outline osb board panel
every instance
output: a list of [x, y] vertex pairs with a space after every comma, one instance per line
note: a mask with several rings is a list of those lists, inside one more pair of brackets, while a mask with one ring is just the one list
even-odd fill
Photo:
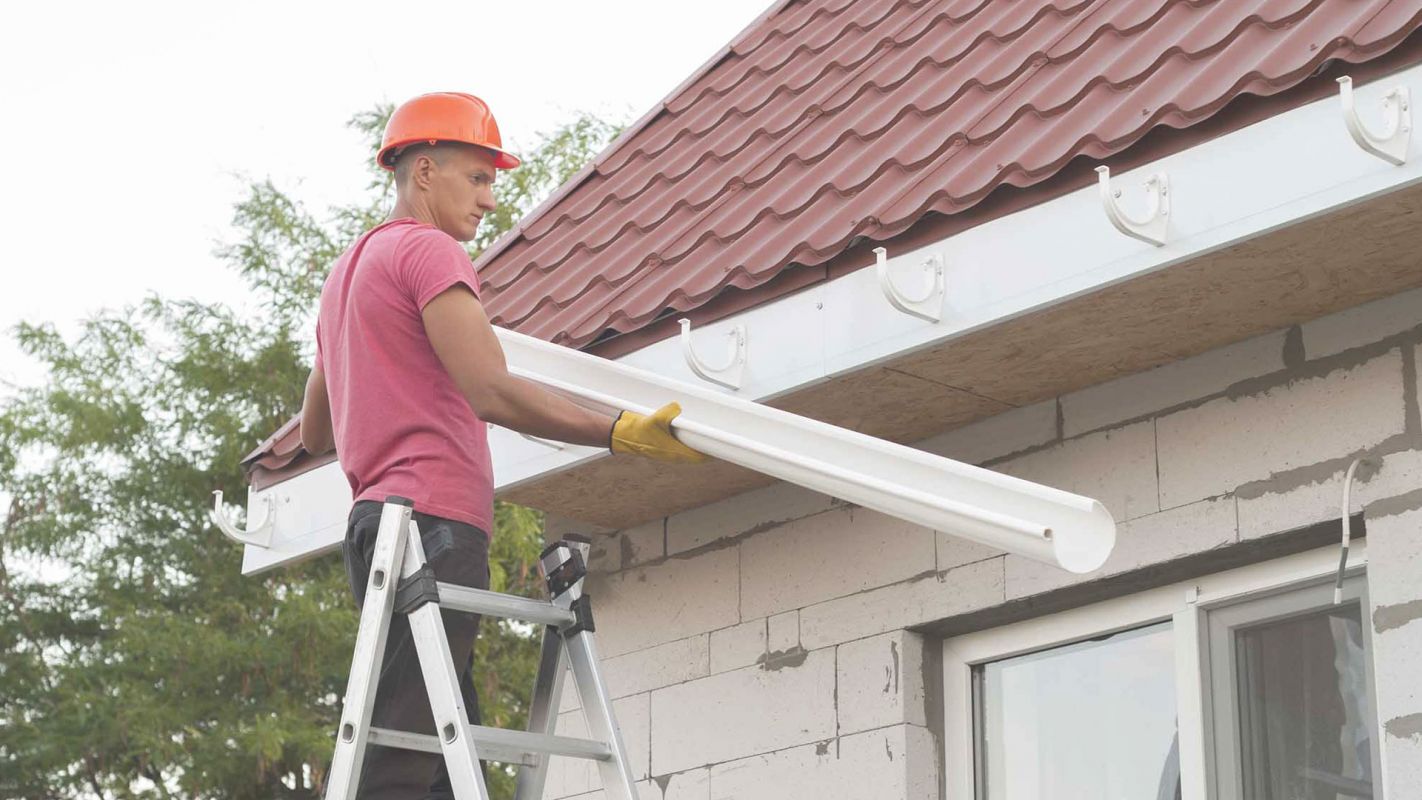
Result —
[[611, 457], [570, 469], [538, 482], [499, 494], [501, 499], [544, 510], [581, 522], [612, 529], [621, 529], [681, 510], [692, 508], [771, 483], [771, 478], [716, 459], [697, 465], [670, 465], [632, 457]]
[[[876, 367], [830, 381], [772, 401], [774, 406], [895, 441], [914, 441], [997, 413], [1159, 365], [1398, 292], [1422, 284], [1422, 187], [1414, 187], [1066, 302]], [[771, 482], [765, 477], [725, 463], [673, 467], [631, 458], [608, 458], [503, 494], [503, 498], [615, 530], [721, 499]]]
[[[688, 509], [771, 482], [765, 476], [722, 462], [688, 466], [659, 465], [640, 459], [618, 457], [594, 462], [501, 495], [504, 499], [551, 511], [582, 522], [615, 529], [626, 528], [646, 520]], [[922, 430], [939, 430], [1007, 410], [1009, 406], [956, 389], [892, 370], [879, 368], [867, 370], [770, 403], [777, 407], [884, 439], [906, 441]]]
[[827, 421], [845, 428], [892, 441], [904, 441], [922, 437], [917, 435], [924, 430], [942, 430], [1009, 410], [1012, 406], [953, 387], [891, 369], [875, 368], [848, 375], [772, 401], [766, 404], [800, 415]]
[[1025, 405], [1317, 317], [1422, 284], [1422, 186], [1412, 188], [1234, 246], [987, 329], [888, 364], [903, 372], [961, 387], [1012, 405]]

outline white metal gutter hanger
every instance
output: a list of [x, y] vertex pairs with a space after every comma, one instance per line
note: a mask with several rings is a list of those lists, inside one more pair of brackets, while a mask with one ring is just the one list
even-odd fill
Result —
[[1130, 217], [1117, 204], [1122, 192], [1111, 187], [1109, 167], [1103, 165], [1095, 168], [1099, 178], [1098, 182], [1103, 206], [1110, 221], [1116, 228], [1127, 235], [1158, 246], [1163, 246], [1166, 242], [1170, 209], [1168, 179], [1165, 172], [1155, 173], [1145, 181], [1148, 203], [1146, 217], [1139, 219]]
[[889, 271], [886, 247], [876, 247], [873, 251], [876, 256], [876, 273], [881, 290], [892, 306], [902, 312], [935, 323], [941, 321], [945, 290], [944, 264], [940, 255], [929, 255], [921, 262], [926, 288], [924, 294], [917, 299], [910, 298], [901, 292], [894, 283]]
[[1405, 164], [1409, 145], [1411, 128], [1409, 90], [1405, 85], [1396, 86], [1384, 95], [1382, 106], [1385, 121], [1382, 133], [1375, 135], [1366, 128], [1358, 116], [1351, 76], [1338, 77], [1344, 122], [1352, 138], [1363, 150], [1395, 165]]
[[250, 526], [246, 531], [242, 530], [233, 525], [223, 508], [223, 491], [213, 490], [214, 507], [210, 512], [210, 518], [223, 534], [232, 540], [240, 544], [266, 548], [270, 546], [273, 529], [273, 511], [271, 497], [261, 497], [263, 511], [260, 522]]
[[678, 320], [680, 327], [680, 338], [686, 363], [695, 374], [705, 380], [735, 390], [741, 388], [744, 369], [746, 363], [747, 333], [744, 325], [736, 324], [728, 333], [729, 343], [728, 358], [725, 364], [719, 367], [708, 366], [695, 352], [691, 337], [691, 324], [689, 319], [683, 318]]
[[677, 399], [684, 411], [673, 423], [673, 430], [687, 445], [726, 461], [925, 526], [1079, 573], [1092, 571], [1104, 562], [1115, 544], [1115, 523], [1107, 509], [1098, 501], [910, 448], [614, 362], [497, 327], [511, 373], [563, 395], [583, 406], [611, 414], [623, 408], [647, 414], [664, 403]]

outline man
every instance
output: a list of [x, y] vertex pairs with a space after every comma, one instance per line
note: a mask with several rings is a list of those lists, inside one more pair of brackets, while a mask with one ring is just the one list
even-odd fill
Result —
[[[388, 220], [364, 234], [337, 260], [322, 289], [316, 333], [317, 357], [305, 391], [300, 430], [303, 446], [314, 455], [335, 447], [355, 498], [342, 550], [357, 605], [363, 602], [382, 502], [391, 494], [412, 499], [426, 557], [439, 580], [487, 590], [493, 487], [486, 423], [545, 438], [671, 461], [698, 462], [706, 457], [676, 441], [669, 428], [680, 407], [672, 402], [649, 417], [625, 411], [615, 419], [583, 408], [509, 374], [501, 348], [479, 299], [480, 282], [461, 243], [472, 239], [483, 215], [493, 210], [496, 170], [517, 168], [520, 159], [503, 150], [495, 119], [481, 99], [463, 93], [435, 93], [413, 98], [395, 111], [388, 123], [377, 161], [393, 173], [397, 200]], [[407, 621], [401, 616], [392, 625], [377, 689], [373, 725], [434, 734], [433, 720]], [[363, 798], [453, 798], [441, 755], [371, 747], [365, 759], [359, 796]], [[478, 616], [448, 612], [443, 619], [453, 654], [465, 661], [459, 680], [472, 723], [479, 723], [478, 699], [472, 681], [472, 650], [479, 624]]]

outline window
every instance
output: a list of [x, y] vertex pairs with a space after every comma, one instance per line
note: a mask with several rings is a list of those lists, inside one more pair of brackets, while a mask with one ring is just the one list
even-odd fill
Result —
[[1144, 798], [1148, 800], [1338, 800], [1375, 797], [1372, 777], [1379, 773], [1364, 576], [1366, 542], [1351, 547], [1343, 603], [1333, 605], [1331, 573], [1337, 568], [1337, 548], [1324, 548], [944, 641], [945, 769], [948, 800], [1052, 800], [1056, 798]]
[[1373, 798], [1376, 744], [1373, 738], [1376, 717], [1368, 679], [1371, 669], [1364, 616], [1363, 580], [1359, 577], [1346, 581], [1343, 604], [1332, 605], [1332, 585], [1319, 585], [1208, 611], [1208, 648], [1217, 796], [1254, 800], [1336, 800], [1340, 798]]
[[1179, 771], [1175, 708], [1175, 675], [1171, 625], [1165, 623], [981, 665], [974, 669], [978, 715], [978, 796], [992, 800], [1044, 800], [1055, 797], [1143, 798], [1169, 800], [1179, 796]]

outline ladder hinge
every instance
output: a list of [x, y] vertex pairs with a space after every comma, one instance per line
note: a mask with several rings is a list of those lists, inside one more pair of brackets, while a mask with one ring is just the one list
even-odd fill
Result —
[[[567, 541], [559, 541], [547, 546], [540, 555], [540, 569], [548, 584], [550, 595], [555, 598], [561, 595], [574, 586], [586, 576], [587, 571], [582, 552], [574, 543]], [[555, 560], [560, 556], [565, 556], [564, 560], [560, 561]]]
[[412, 613], [428, 602], [439, 603], [438, 583], [434, 572], [429, 564], [425, 564], [399, 583], [394, 600], [394, 610], [399, 613], [407, 614]]
[[590, 596], [584, 594], [574, 600], [569, 610], [575, 615], [575, 622], [559, 630], [560, 635], [566, 639], [583, 632], [594, 632], [595, 628], [591, 605]]

